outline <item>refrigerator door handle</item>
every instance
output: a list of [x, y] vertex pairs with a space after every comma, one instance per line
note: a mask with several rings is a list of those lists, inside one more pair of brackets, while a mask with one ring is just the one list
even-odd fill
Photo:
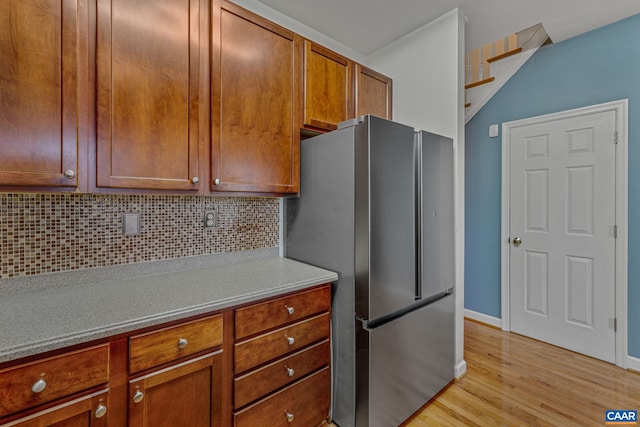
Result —
[[414, 170], [415, 180], [414, 189], [415, 229], [415, 239], [414, 243], [416, 260], [415, 259], [416, 267], [415, 300], [418, 301], [423, 298], [422, 279], [423, 272], [422, 255], [422, 213], [423, 209], [422, 202], [422, 181], [423, 177], [422, 170], [422, 146], [421, 133], [418, 131], [414, 133]]
[[372, 320], [368, 320], [361, 318], [355, 318], [360, 321], [361, 321], [365, 330], [370, 331], [390, 322], [411, 312], [434, 303], [453, 294], [455, 289], [452, 287], [440, 292], [419, 300], [412, 304], [407, 306], [404, 308]]

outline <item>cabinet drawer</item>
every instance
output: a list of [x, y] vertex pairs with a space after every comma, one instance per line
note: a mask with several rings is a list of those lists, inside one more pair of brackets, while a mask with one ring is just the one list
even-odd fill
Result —
[[0, 371], [0, 417], [62, 397], [102, 384], [107, 383], [109, 374], [109, 344], [105, 344], [76, 351], [13, 367]]
[[269, 393], [295, 381], [316, 370], [329, 364], [330, 358], [330, 348], [329, 341], [327, 340], [309, 348], [277, 361], [234, 380], [234, 408], [239, 408]]
[[129, 341], [129, 368], [131, 373], [137, 372], [199, 352], [222, 344], [222, 315], [218, 315], [211, 317], [194, 321], [131, 337]]
[[241, 343], [233, 345], [235, 349], [234, 372], [237, 374], [281, 356], [299, 349], [307, 345], [329, 337], [330, 329], [330, 315], [326, 313], [307, 320], [264, 334]]
[[234, 427], [252, 427], [266, 425], [273, 427], [297, 426], [304, 427], [318, 426], [323, 420], [328, 419], [330, 400], [330, 372], [328, 367], [305, 379], [235, 414], [234, 419]]
[[241, 339], [277, 327], [281, 326], [330, 309], [330, 286], [326, 287], [282, 297], [235, 310], [235, 339]]

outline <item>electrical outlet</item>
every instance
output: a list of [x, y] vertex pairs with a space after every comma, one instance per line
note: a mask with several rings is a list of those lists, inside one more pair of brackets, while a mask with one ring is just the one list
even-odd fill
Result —
[[211, 210], [209, 211], [205, 211], [204, 220], [204, 227], [205, 229], [210, 228], [215, 228], [217, 225], [217, 214], [215, 210]]

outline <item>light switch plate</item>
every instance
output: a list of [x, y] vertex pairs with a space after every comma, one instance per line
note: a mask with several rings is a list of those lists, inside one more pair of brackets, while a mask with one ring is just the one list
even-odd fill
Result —
[[134, 235], [140, 233], [140, 217], [138, 213], [124, 213], [123, 216], [123, 235]]
[[498, 126], [498, 124], [493, 124], [489, 126], [489, 136], [490, 138], [494, 138], [498, 136], [499, 131]]

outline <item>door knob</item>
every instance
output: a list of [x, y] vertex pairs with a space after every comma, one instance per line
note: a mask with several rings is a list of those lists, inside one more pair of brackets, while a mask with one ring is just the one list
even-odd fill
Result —
[[513, 244], [515, 247], [519, 247], [522, 243], [522, 242], [521, 238], [517, 237], [516, 236], [513, 240]]

